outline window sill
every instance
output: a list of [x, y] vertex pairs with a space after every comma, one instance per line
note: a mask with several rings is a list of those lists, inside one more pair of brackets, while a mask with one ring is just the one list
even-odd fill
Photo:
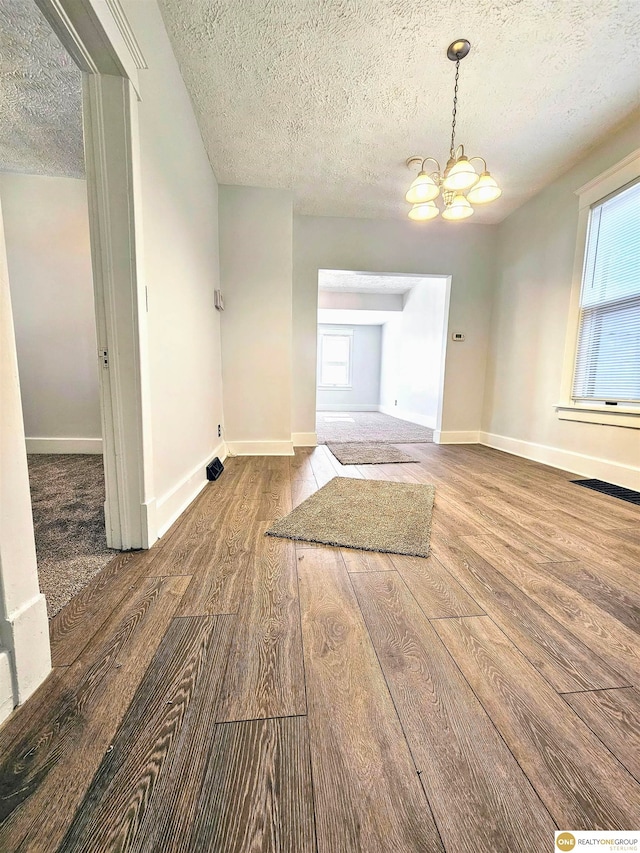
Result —
[[577, 405], [570, 403], [555, 404], [558, 418], [562, 420], [640, 429], [640, 408], [628, 406], [605, 407]]
[[319, 385], [317, 390], [349, 391], [354, 389], [352, 385], [347, 386], [337, 385]]

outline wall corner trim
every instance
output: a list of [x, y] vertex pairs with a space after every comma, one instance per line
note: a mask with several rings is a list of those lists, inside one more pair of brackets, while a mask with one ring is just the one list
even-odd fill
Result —
[[476, 431], [447, 431], [435, 430], [433, 438], [434, 443], [439, 444], [475, 444], [480, 443], [480, 432]]
[[551, 446], [526, 441], [507, 436], [480, 432], [480, 443], [499, 450], [589, 478], [600, 479], [629, 489], [640, 490], [640, 468]]
[[227, 442], [228, 453], [233, 456], [294, 456], [293, 443], [290, 439], [290, 441], [231, 441]]
[[318, 445], [316, 432], [300, 432], [298, 433], [292, 433], [292, 441], [293, 447], [314, 447]]

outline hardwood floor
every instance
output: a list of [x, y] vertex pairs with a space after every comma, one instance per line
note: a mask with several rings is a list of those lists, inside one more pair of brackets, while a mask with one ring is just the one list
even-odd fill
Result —
[[[638, 829], [640, 821], [640, 508], [570, 484], [573, 475], [476, 445], [454, 446], [405, 445], [419, 464], [342, 467], [325, 447], [297, 451], [295, 457], [228, 459], [224, 475], [205, 490], [151, 551], [119, 555], [50, 624], [54, 670], [45, 684], [0, 727], [0, 851], [194, 851], [198, 853], [437, 853], [522, 853], [553, 848], [553, 829]], [[426, 559], [359, 552], [263, 537], [266, 528], [336, 475], [436, 484], [431, 555]]]

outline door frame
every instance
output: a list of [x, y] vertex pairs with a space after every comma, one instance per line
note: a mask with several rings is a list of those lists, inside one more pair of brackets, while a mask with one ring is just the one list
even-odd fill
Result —
[[138, 71], [147, 67], [145, 59], [118, 0], [35, 0], [62, 43], [83, 73], [83, 119], [87, 185], [101, 400], [101, 412], [106, 495], [105, 510], [107, 545], [120, 550], [150, 547], [158, 537], [153, 481], [147, 323], [147, 293], [142, 266], [141, 181], [138, 121], [139, 80]]

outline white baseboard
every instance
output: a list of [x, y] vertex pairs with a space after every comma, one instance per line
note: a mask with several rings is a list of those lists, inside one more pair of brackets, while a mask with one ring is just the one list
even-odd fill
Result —
[[28, 437], [25, 439], [26, 445], [27, 453], [34, 454], [102, 454], [103, 450], [102, 438], [71, 438], [37, 437]]
[[476, 444], [480, 442], [480, 433], [477, 431], [445, 431], [435, 430], [433, 438], [435, 444]]
[[6, 616], [0, 630], [4, 638], [5, 646], [11, 651], [17, 695], [14, 696], [15, 704], [22, 704], [40, 685], [51, 671], [51, 661], [49, 631], [45, 597], [39, 593]]
[[436, 422], [435, 417], [428, 416], [393, 406], [379, 406], [378, 409], [381, 413], [433, 429], [435, 428]]
[[640, 490], [640, 468], [626, 465], [587, 455], [554, 447], [521, 440], [506, 436], [480, 432], [480, 443], [496, 449], [586, 477], [600, 479], [629, 489]]
[[292, 443], [294, 447], [313, 447], [317, 446], [317, 436], [316, 432], [303, 432], [299, 433], [292, 433]]
[[293, 441], [267, 441], [263, 442], [245, 441], [232, 441], [227, 443], [228, 453], [233, 456], [290, 456], [294, 455], [293, 446]]
[[317, 409], [318, 412], [346, 412], [375, 411], [379, 411], [379, 406], [376, 404], [365, 404], [343, 403], [335, 403], [331, 404], [327, 403], [322, 405], [318, 404]]
[[144, 550], [150, 548], [162, 534], [158, 531], [158, 523], [157, 500], [154, 498], [141, 505], [141, 516], [142, 522], [141, 524], [142, 538], [141, 546]]
[[227, 455], [227, 447], [224, 441], [217, 446], [188, 473], [168, 492], [155, 502], [155, 523], [158, 538], [162, 537], [176, 520], [187, 508], [207, 484], [206, 467], [217, 455], [223, 462]]
[[5, 649], [0, 649], [0, 725], [6, 719], [13, 710], [15, 705], [11, 667], [11, 660], [9, 652]]

